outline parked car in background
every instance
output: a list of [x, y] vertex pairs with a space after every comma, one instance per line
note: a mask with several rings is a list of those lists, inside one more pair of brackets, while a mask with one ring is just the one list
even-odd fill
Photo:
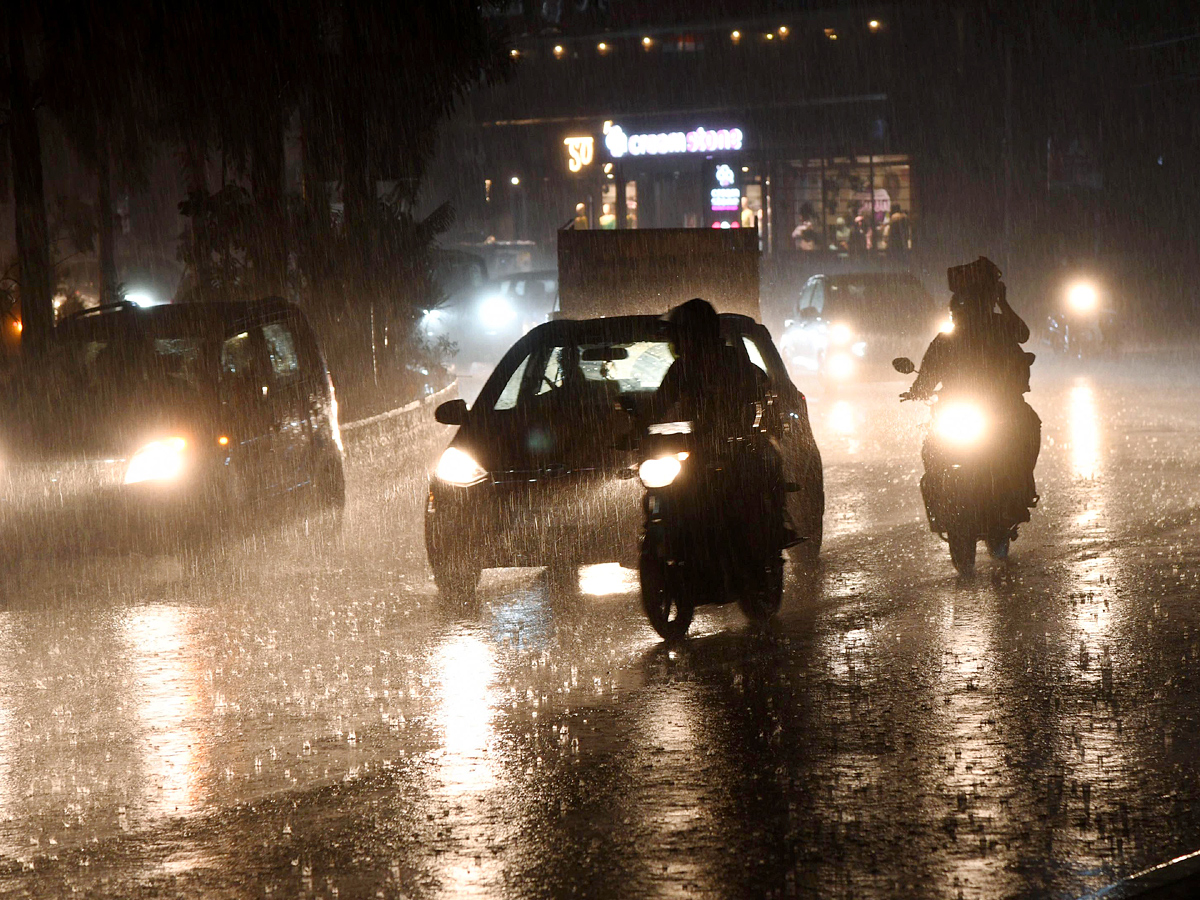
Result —
[[132, 539], [134, 548], [145, 537], [181, 537], [253, 512], [255, 504], [272, 497], [306, 491], [322, 508], [337, 511], [345, 504], [343, 453], [333, 386], [317, 341], [300, 309], [280, 298], [250, 303], [191, 303], [144, 308], [125, 303], [82, 311], [58, 324], [47, 359], [19, 367], [0, 402], [0, 545], [9, 552], [91, 539]]
[[816, 275], [808, 279], [797, 298], [792, 314], [785, 322], [779, 349], [795, 379], [816, 379], [827, 387], [865, 380], [877, 380], [892, 377], [891, 360], [910, 351], [915, 339], [927, 340], [940, 329], [950, 328], [948, 317], [914, 274], [891, 272], [866, 272], [836, 275]]
[[444, 338], [455, 345], [456, 351], [449, 361], [450, 368], [459, 375], [485, 377], [516, 339], [534, 327], [549, 320], [555, 308], [558, 294], [558, 277], [555, 269], [511, 274], [501, 278], [473, 283], [469, 289], [462, 290], [439, 307], [424, 314], [421, 327], [428, 340], [436, 341]]

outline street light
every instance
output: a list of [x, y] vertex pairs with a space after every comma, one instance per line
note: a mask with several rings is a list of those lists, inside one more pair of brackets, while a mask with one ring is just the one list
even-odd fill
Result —
[[556, 45], [553, 49], [554, 56], [557, 58], [561, 58], [564, 53], [564, 47], [561, 45]]
[[519, 176], [513, 175], [510, 179], [510, 183], [514, 186], [519, 186], [520, 182]]
[[642, 39], [642, 43], [645, 48], [650, 48], [653, 42], [650, 36], [644, 36]]
[[731, 32], [730, 39], [735, 43], [740, 42], [741, 34], [739, 30], [735, 30]]
[[782, 25], [778, 27], [777, 31], [780, 37], [785, 37], [789, 34], [789, 29], [786, 25]]
[[871, 31], [877, 31], [880, 29], [881, 25], [880, 21], [874, 19], [869, 21], [868, 26]]

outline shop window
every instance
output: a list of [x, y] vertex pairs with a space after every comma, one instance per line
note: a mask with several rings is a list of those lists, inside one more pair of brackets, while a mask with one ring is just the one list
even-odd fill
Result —
[[790, 198], [790, 208], [780, 210], [788, 216], [785, 222], [795, 250], [819, 250], [852, 255], [869, 252], [904, 252], [911, 248], [912, 224], [917, 215], [910, 159], [903, 155], [879, 155], [792, 161], [790, 168], [790, 189], [784, 194]]

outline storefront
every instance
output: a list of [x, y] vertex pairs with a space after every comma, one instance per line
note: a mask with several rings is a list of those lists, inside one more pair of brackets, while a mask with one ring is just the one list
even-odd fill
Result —
[[561, 148], [559, 174], [566, 179], [576, 228], [701, 227], [758, 229], [765, 253], [895, 253], [910, 250], [916, 202], [911, 159], [903, 154], [821, 156], [788, 147], [777, 140], [764, 140], [743, 122], [627, 122], [616, 119], [596, 124], [593, 130], [577, 129], [553, 138]]

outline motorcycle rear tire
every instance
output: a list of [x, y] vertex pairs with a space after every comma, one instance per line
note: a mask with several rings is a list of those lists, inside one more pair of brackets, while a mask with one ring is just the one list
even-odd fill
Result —
[[977, 537], [972, 531], [956, 529], [952, 529], [947, 535], [951, 560], [956, 570], [963, 576], [971, 575], [975, 568]]
[[694, 603], [682, 596], [682, 586], [661, 552], [647, 540], [644, 545], [640, 556], [639, 571], [643, 609], [653, 628], [665, 641], [677, 641], [686, 636], [694, 614]]
[[763, 567], [760, 582], [749, 585], [738, 601], [740, 608], [747, 619], [756, 624], [763, 625], [777, 614], [782, 604], [783, 582], [784, 578], [782, 558], [778, 556]]
[[1010, 546], [1010, 536], [1006, 531], [1002, 534], [996, 534], [988, 538], [987, 545], [989, 553], [993, 559], [1000, 560], [1004, 560], [1008, 558]]

